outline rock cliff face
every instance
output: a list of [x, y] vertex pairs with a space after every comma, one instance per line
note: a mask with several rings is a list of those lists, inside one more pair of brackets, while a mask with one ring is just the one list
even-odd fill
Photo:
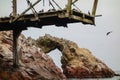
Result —
[[[8, 32], [0, 32], [0, 80], [66, 80], [66, 78], [97, 78], [110, 77], [114, 76], [114, 72], [109, 68], [101, 61], [93, 56], [91, 52], [87, 49], [83, 48], [79, 48], [76, 43], [72, 42], [73, 41], [66, 40], [62, 38], [61, 39], [59, 38], [53, 37], [49, 35], [44, 35], [46, 36], [41, 37], [37, 40], [36, 41], [30, 38], [30, 37], [26, 39], [23, 34], [19, 37], [18, 46], [18, 50], [20, 61], [19, 59], [20, 64], [20, 68], [16, 70], [16, 69], [13, 68], [13, 51], [12, 44], [13, 46], [12, 39], [12, 32], [10, 31]], [[56, 48], [60, 50], [62, 54], [61, 61], [62, 65], [63, 73], [61, 71], [54, 63], [52, 59], [47, 55], [44, 53], [47, 53], [51, 51], [52, 50], [56, 49]], [[41, 48], [38, 48], [39, 46]], [[38, 47], [36, 47], [37, 45]], [[66, 76], [65, 78], [65, 74]]]
[[65, 76], [61, 71], [54, 63], [53, 61], [48, 55], [44, 54], [44, 53], [41, 49], [36, 47], [35, 45], [35, 41], [30, 38], [26, 39], [22, 34], [19, 38], [18, 45], [19, 45], [18, 47], [18, 51], [20, 58], [20, 68], [16, 70], [17, 69], [14, 69], [12, 65], [13, 65], [13, 56], [12, 43], [13, 45], [12, 40], [12, 32], [10, 31], [8, 32], [0, 32], [0, 80], [64, 80], [62, 79], [66, 80], [66, 78]]
[[71, 41], [50, 36], [51, 35], [46, 34], [45, 36], [41, 37], [37, 40], [37, 45], [46, 53], [50, 52], [52, 50], [56, 49], [56, 48], [60, 50], [62, 54], [61, 60], [63, 72], [66, 76], [68, 78], [99, 78], [112, 77], [114, 76], [114, 72], [109, 68], [101, 61], [93, 56], [91, 52], [87, 49], [83, 48], [79, 48], [76, 43], [75, 43]]

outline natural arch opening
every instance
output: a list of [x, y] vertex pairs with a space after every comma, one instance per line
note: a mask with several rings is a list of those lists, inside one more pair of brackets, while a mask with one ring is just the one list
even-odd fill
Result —
[[46, 55], [48, 55], [52, 58], [54, 62], [61, 70], [62, 71], [63, 71], [61, 67], [61, 65], [62, 65], [60, 61], [61, 61], [61, 58], [62, 54], [58, 49], [54, 49], [56, 50], [53, 50]]
[[[53, 37], [47, 34], [47, 35], [44, 36], [39, 38], [36, 42], [38, 47], [40, 47], [47, 55], [50, 51], [52, 56], [53, 55], [54, 57], [58, 55], [56, 51], [56, 53], [53, 53], [53, 50], [59, 49], [57, 50], [61, 51], [61, 61], [63, 72], [66, 76], [68, 78], [96, 78], [94, 77], [98, 78], [101, 77], [99, 78], [106, 77], [112, 77], [114, 74], [114, 72], [105, 65], [107, 64], [105, 64], [101, 61], [93, 56], [91, 52], [87, 49], [83, 48], [79, 48], [76, 43], [73, 42], [62, 38]], [[54, 61], [56, 61], [55, 59]]]

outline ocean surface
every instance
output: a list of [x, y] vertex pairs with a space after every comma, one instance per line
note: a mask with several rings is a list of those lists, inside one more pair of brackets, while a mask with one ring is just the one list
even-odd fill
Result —
[[[66, 79], [69, 80], [120, 80], [120, 76], [115, 76], [111, 78], [95, 78], [83, 79]], [[114, 73], [119, 74], [120, 74], [120, 71], [117, 71]]]

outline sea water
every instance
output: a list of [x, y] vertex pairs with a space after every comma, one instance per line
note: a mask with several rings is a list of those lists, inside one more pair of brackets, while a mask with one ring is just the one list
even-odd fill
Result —
[[[76, 78], [72, 79], [66, 79], [69, 80], [120, 80], [120, 76], [115, 76], [111, 78], [95, 78], [83, 79], [74, 79]], [[120, 74], [120, 71], [116, 71], [115, 73]]]
[[120, 80], [120, 76], [116, 76], [112, 78], [96, 78], [84, 79], [66, 79], [69, 80]]

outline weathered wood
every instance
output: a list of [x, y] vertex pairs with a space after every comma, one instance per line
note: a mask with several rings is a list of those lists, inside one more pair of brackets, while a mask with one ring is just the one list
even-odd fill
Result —
[[17, 15], [17, 1], [15, 0], [13, 0], [13, 17], [16, 17]]
[[[72, 10], [72, 5], [75, 5], [73, 4], [79, 0], [76, 0], [72, 2], [72, 0], [68, 0], [67, 8], [62, 10], [62, 8], [53, 0], [52, 1], [61, 9], [57, 11], [53, 10], [55, 11], [48, 10], [48, 12], [43, 12], [37, 13], [33, 7], [42, 0], [38, 0], [33, 4], [30, 3], [30, 6], [19, 15], [17, 17], [17, 0], [13, 0], [13, 15], [12, 15], [8, 17], [0, 18], [0, 31], [13, 30], [13, 65], [15, 68], [19, 68], [19, 56], [17, 52], [18, 47], [17, 42], [18, 44], [18, 38], [20, 34], [23, 31], [21, 30], [25, 30], [29, 27], [36, 27], [41, 28], [42, 26], [51, 25], [62, 26], [67, 27], [68, 22], [69, 23], [73, 23], [80, 22], [84, 24], [89, 24], [94, 25], [95, 23], [95, 21], [94, 21], [98, 0], [95, 0], [94, 3], [92, 12], [92, 16], [91, 14], [87, 14], [80, 12], [82, 11]], [[33, 12], [36, 14], [25, 14], [28, 10], [33, 9]], [[50, 6], [51, 4], [53, 8], [55, 7], [50, 3]]]
[[92, 11], [92, 15], [95, 16], [97, 7], [98, 1], [99, 0], [94, 0], [93, 8]]
[[19, 60], [18, 47], [18, 40], [19, 36], [22, 31], [23, 30], [16, 29], [14, 30], [13, 31], [13, 67], [15, 68], [19, 68]]
[[67, 11], [67, 15], [70, 16], [71, 15], [72, 5], [72, 0], [68, 0]]
[[[74, 23], [81, 22], [85, 24], [89, 24], [94, 25], [94, 17], [91, 15], [86, 14], [75, 10], [71, 10], [71, 16], [69, 16], [67, 15], [67, 11], [65, 10], [57, 10], [59, 11], [55, 11], [51, 12], [53, 11], [50, 12], [38, 13], [38, 16], [39, 20], [36, 20], [34, 14], [26, 14], [24, 15], [16, 21], [12, 23], [10, 23], [11, 18], [14, 18], [12, 17], [0, 18], [0, 28], [1, 32], [3, 30], [13, 30], [14, 27], [12, 26], [16, 26], [18, 28], [23, 28], [23, 29], [27, 27], [32, 27], [30, 26], [35, 27], [41, 28], [43, 26], [49, 25], [53, 25], [62, 26], [62, 23], [66, 24], [70, 23]], [[75, 17], [72, 17], [73, 16]]]
[[42, 0], [37, 0], [36, 2], [24, 11], [17, 17], [13, 20], [10, 22], [15, 22], [16, 21], [20, 18], [28, 11], [37, 4]]

